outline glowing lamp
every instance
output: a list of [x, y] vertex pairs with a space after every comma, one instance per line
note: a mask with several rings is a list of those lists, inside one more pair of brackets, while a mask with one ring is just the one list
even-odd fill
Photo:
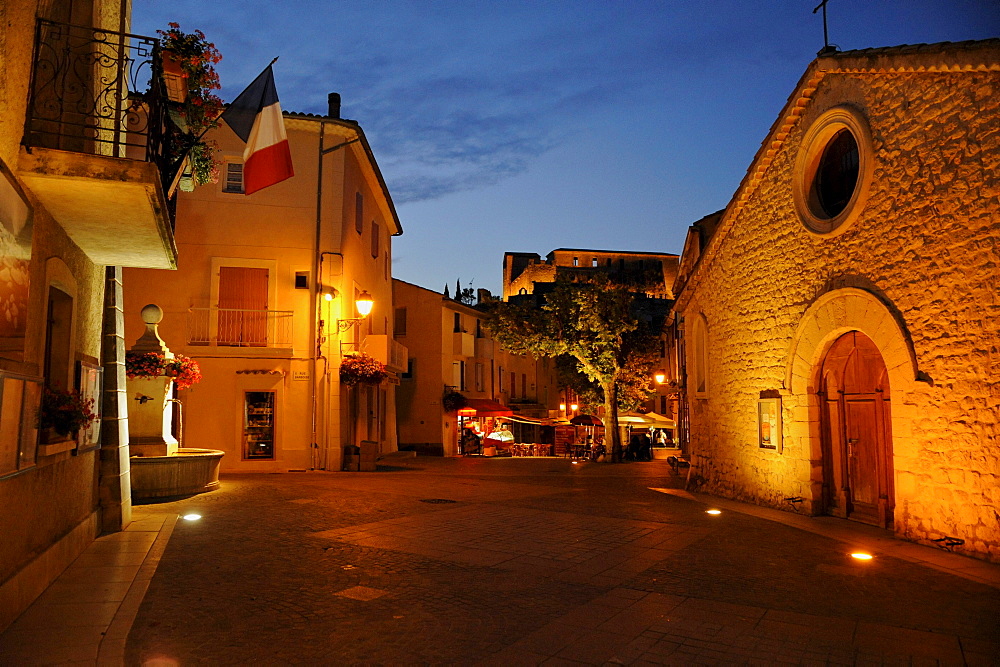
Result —
[[334, 297], [334, 295], [330, 292], [325, 292], [323, 295], [323, 299], [328, 302], [329, 302], [333, 301]]
[[855, 552], [850, 554], [852, 558], [864, 561], [873, 560], [873, 555], [861, 552]]
[[363, 291], [355, 301], [355, 306], [357, 311], [361, 317], [354, 318], [338, 319], [337, 321], [338, 331], [341, 333], [345, 332], [355, 325], [359, 323], [371, 313], [374, 302], [372, 296], [367, 291]]
[[566, 408], [566, 404], [564, 403], [560, 403], [559, 406], [559, 410], [565, 412]]
[[706, 510], [706, 513], [712, 515], [720, 515], [722, 511], [715, 509], [709, 509], [711, 510]]
[[458, 415], [462, 417], [472, 417], [476, 416], [477, 412], [475, 408], [462, 408], [457, 411]]
[[202, 519], [201, 515], [192, 513], [181, 516], [185, 521], [196, 521]]
[[653, 377], [657, 384], [663, 384], [666, 379], [666, 372], [662, 369], [655, 372]]
[[363, 291], [356, 300], [355, 303], [356, 308], [361, 317], [366, 317], [371, 313], [374, 302], [372, 296], [367, 291]]
[[578, 404], [571, 404], [570, 407], [571, 411], [577, 411], [579, 407]]

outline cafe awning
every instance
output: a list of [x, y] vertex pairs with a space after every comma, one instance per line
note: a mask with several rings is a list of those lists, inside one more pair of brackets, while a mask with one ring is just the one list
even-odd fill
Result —
[[513, 411], [506, 406], [489, 399], [481, 399], [469, 398], [465, 400], [466, 408], [471, 408], [475, 410], [475, 416], [492, 417], [513, 415]]

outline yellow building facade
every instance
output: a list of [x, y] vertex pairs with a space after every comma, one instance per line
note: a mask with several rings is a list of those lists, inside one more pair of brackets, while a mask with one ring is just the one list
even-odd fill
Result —
[[[491, 416], [501, 405], [531, 421], [542, 421], [556, 414], [558, 398], [554, 364], [550, 360], [512, 354], [504, 350], [494, 341], [485, 325], [487, 313], [437, 292], [396, 279], [393, 283], [396, 327], [395, 335], [409, 353], [408, 368], [397, 391], [400, 448], [435, 455], [453, 456], [459, 453], [458, 416], [441, 402], [446, 393], [457, 392], [479, 407], [478, 416]], [[485, 290], [480, 290], [480, 298], [487, 298]]]
[[878, 49], [822, 55], [809, 66], [766, 139], [728, 207], [693, 230], [683, 257], [674, 313], [682, 330], [684, 391], [690, 419], [689, 446], [696, 480], [715, 493], [775, 507], [843, 517], [885, 527], [910, 540], [951, 545], [956, 552], [1000, 562], [1000, 454], [998, 450], [1000, 310], [997, 299], [1000, 227], [1000, 40]]
[[[118, 41], [129, 29], [130, 16], [120, 3], [11, 0], [0, 3], [0, 216], [0, 503], [5, 509], [0, 520], [0, 631], [16, 618], [100, 533], [120, 530], [131, 521], [121, 295], [121, 266], [175, 267], [177, 258], [160, 166], [164, 156], [156, 153], [155, 128], [129, 125], [137, 117], [131, 101], [141, 94], [146, 110], [155, 107], [157, 81], [149, 76], [157, 56], [154, 39], [134, 36]], [[64, 434], [38, 425], [46, 392], [78, 392], [100, 418], [88, 428]], [[149, 90], [129, 90], [127, 85], [130, 66], [144, 67]]]
[[[127, 271], [126, 305], [132, 311], [154, 302], [165, 311], [158, 331], [172, 351], [198, 361], [204, 380], [181, 393], [184, 447], [224, 450], [221, 471], [272, 472], [319, 469], [339, 471], [357, 446], [374, 455], [396, 450], [394, 382], [405, 367], [405, 351], [392, 337], [391, 238], [403, 233], [388, 191], [362, 129], [357, 123], [339, 118], [339, 101], [326, 116], [285, 113], [284, 118], [295, 176], [251, 195], [241, 193], [243, 142], [224, 124], [208, 135], [220, 146], [223, 163], [220, 182], [180, 194], [177, 212], [177, 238], [180, 260], [177, 272]], [[387, 365], [390, 378], [378, 386], [346, 386], [339, 381], [339, 367], [345, 356], [366, 353]], [[366, 318], [355, 310], [355, 299], [366, 292], [375, 304]], [[142, 334], [142, 322], [136, 318], [126, 323], [129, 342]]]

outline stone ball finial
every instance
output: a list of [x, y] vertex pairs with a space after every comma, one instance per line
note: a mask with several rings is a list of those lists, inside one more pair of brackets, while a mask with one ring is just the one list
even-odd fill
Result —
[[157, 304], [147, 304], [141, 311], [141, 316], [144, 323], [149, 324], [157, 324], [163, 319], [163, 311]]

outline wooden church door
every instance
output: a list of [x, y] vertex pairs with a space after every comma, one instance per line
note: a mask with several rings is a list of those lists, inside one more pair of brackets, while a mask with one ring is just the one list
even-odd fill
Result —
[[891, 527], [894, 506], [889, 387], [885, 364], [875, 344], [865, 335], [856, 331], [845, 334], [834, 343], [823, 361], [820, 393], [823, 410], [822, 420], [824, 480], [826, 509], [829, 513], [885, 527]]

